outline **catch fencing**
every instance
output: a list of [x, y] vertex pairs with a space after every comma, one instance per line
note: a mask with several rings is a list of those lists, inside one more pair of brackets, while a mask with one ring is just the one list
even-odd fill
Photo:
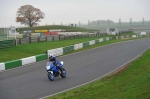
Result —
[[14, 45], [14, 40], [4, 40], [0, 41], [0, 49], [5, 48], [13, 47], [15, 44]]
[[[4, 40], [0, 41], [0, 49], [2, 48], [6, 48], [16, 46], [20, 44], [27, 44], [41, 42], [55, 41], [62, 40], [72, 39], [81, 38], [90, 37], [94, 37], [99, 36], [106, 35], [106, 33], [101, 34], [97, 33], [98, 34], [88, 34], [72, 35], [61, 35], [55, 36], [39, 37], [29, 37], [17, 39], [11, 40]], [[89, 45], [92, 45], [96, 43], [109, 40], [109, 38], [102, 38], [104, 39], [100, 39], [95, 41], [91, 41], [90, 40]], [[116, 36], [112, 38], [114, 39], [121, 39], [130, 37], [132, 36], [128, 35], [126, 36]], [[135, 36], [137, 35], [132, 35], [133, 38], [137, 37]], [[85, 45], [83, 44], [83, 46], [87, 46]], [[78, 48], [79, 47], [75, 48], [78, 49]]]
[[107, 34], [81, 34], [79, 35], [62, 35], [52, 36], [48, 36], [44, 37], [46, 36], [42, 37], [28, 37], [24, 38], [16, 39], [16, 43], [17, 45], [22, 44], [28, 44], [38, 42], [44, 42], [53, 41], [64, 40], [71, 39], [82, 38], [89, 37], [93, 37], [105, 35]]

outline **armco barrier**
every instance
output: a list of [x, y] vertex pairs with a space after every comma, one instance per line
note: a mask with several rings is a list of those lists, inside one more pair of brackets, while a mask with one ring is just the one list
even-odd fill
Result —
[[14, 61], [5, 62], [5, 70], [17, 67], [22, 66], [22, 61], [20, 60], [12, 60]]
[[79, 43], [79, 49], [83, 48], [83, 43]]
[[36, 62], [36, 57], [34, 56], [30, 56], [32, 57], [29, 57], [21, 59], [22, 61], [22, 65], [25, 65], [31, 63]]
[[53, 54], [55, 55], [55, 53], [54, 49], [49, 50], [47, 51], [48, 55]]
[[89, 45], [91, 45], [95, 44], [95, 40], [91, 40], [93, 41], [89, 41]]
[[4, 63], [0, 63], [0, 71], [5, 70], [5, 64]]
[[121, 36], [121, 39], [124, 39], [124, 36]]
[[34, 56], [36, 57], [36, 62], [43, 61], [41, 60], [46, 60], [47, 58], [47, 54], [42, 54]]
[[97, 40], [95, 40], [95, 44], [99, 43], [99, 39]]
[[79, 48], [79, 46], [78, 48], [79, 44], [74, 44], [74, 50], [78, 50]]
[[74, 50], [74, 46], [72, 45], [70, 46], [64, 47], [63, 50], [63, 54], [65, 54], [69, 52]]
[[83, 44], [83, 48], [89, 46], [89, 42], [84, 42]]
[[3, 48], [13, 47], [14, 45], [14, 40], [2, 40], [4, 41], [0, 41], [0, 49]]
[[126, 38], [129, 38], [129, 35], [126, 35]]
[[34, 56], [21, 59], [17, 60], [10, 61], [2, 63], [0, 63], [0, 71], [3, 70], [11, 69], [12, 68], [19, 67], [23, 65], [31, 63], [40, 61], [48, 59], [47, 58], [47, 54], [43, 54], [35, 56]]
[[116, 36], [116, 40], [120, 39], [118, 38], [120, 37]]
[[98, 40], [100, 41], [98, 42], [103, 42], [103, 38], [102, 38]]
[[107, 42], [109, 39], [109, 37], [107, 37], [106, 40]]
[[[0, 71], [9, 69], [17, 67], [31, 63], [36, 62], [43, 61], [41, 60], [46, 60], [47, 58], [47, 54], [42, 54], [34, 56], [33, 56], [25, 58], [24, 58], [17, 60], [10, 61], [2, 63], [0, 63]], [[76, 49], [78, 49], [86, 47], [90, 45], [92, 45], [96, 43], [101, 42], [112, 39], [110, 38], [101, 38], [97, 40], [94, 40], [87, 42], [80, 43], [76, 45], [77, 44], [69, 46], [68, 46], [61, 48], [52, 49], [47, 51], [48, 52], [58, 56], [61, 55], [65, 54]], [[131, 37], [137, 37], [136, 35], [132, 35]], [[117, 38], [120, 38], [120, 36], [117, 36]], [[77, 48], [74, 47], [76, 46]]]
[[57, 49], [52, 49], [47, 51], [48, 55], [51, 54], [55, 55], [56, 56], [62, 55], [63, 53], [63, 48], [55, 48]]
[[106, 38], [103, 38], [103, 41], [106, 41]]
[[136, 38], [136, 35], [132, 35], [133, 38]]
[[74, 50], [77, 50], [83, 48], [83, 43], [78, 43], [80, 44], [74, 44]]
[[64, 47], [55, 49], [55, 52], [57, 56], [63, 55], [63, 48]]

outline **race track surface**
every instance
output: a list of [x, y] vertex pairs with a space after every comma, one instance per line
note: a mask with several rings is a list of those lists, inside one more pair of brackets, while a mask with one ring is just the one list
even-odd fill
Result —
[[36, 99], [49, 95], [68, 89], [77, 86], [95, 79], [100, 77], [123, 65], [125, 63], [136, 57], [138, 55], [150, 47], [150, 38], [145, 38], [143, 39], [137, 40], [119, 43], [114, 44], [85, 51], [73, 54], [60, 57], [57, 59], [65, 61], [64, 62], [64, 67], [67, 71], [67, 76], [66, 78], [62, 78], [60, 77], [55, 79], [55, 81], [49, 81], [47, 77], [47, 73], [45, 69], [45, 66], [47, 62], [46, 60], [41, 62], [31, 64], [27, 66], [25, 66], [11, 70], [0, 72], [0, 99]]

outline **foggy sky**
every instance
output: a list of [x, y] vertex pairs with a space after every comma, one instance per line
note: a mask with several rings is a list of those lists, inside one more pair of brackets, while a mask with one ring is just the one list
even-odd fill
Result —
[[82, 23], [87, 23], [89, 19], [90, 21], [97, 20], [111, 20], [115, 22], [118, 22], [120, 17], [122, 22], [129, 22], [129, 19], [132, 18], [132, 21], [142, 21], [143, 16], [145, 20], [150, 20], [150, 0], [0, 0], [0, 27], [8, 27], [12, 25], [13, 26], [21, 26], [20, 23], [16, 23], [15, 21], [16, 17], [16, 14], [18, 10], [22, 5], [26, 5], [29, 4], [35, 7], [35, 8], [39, 8], [41, 11], [45, 13], [45, 18], [41, 20], [40, 25], [49, 25], [54, 23], [57, 24], [61, 24], [61, 22], [64, 24], [75, 23], [79, 23], [79, 21]]

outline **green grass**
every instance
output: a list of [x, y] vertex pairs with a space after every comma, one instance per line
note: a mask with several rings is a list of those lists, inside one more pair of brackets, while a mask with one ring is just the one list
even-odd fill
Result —
[[68, 32], [91, 32], [98, 31], [100, 30], [88, 29], [77, 27], [68, 26], [54, 25], [49, 25], [47, 26], [43, 26], [29, 27], [19, 28], [19, 32], [22, 33], [24, 32], [22, 31], [28, 30], [32, 30], [34, 33], [34, 30], [44, 30], [55, 29], [59, 29], [66, 30]]
[[133, 32], [132, 32], [130, 33], [121, 34], [120, 36], [131, 35], [138, 35]]
[[150, 99], [150, 60], [149, 62], [150, 56], [150, 49], [146, 52], [145, 52], [143, 56], [132, 62], [125, 68], [123, 68], [119, 71], [114, 73], [111, 75], [98, 80], [89, 84], [83, 86], [57, 95], [47, 98], [48, 99]]

